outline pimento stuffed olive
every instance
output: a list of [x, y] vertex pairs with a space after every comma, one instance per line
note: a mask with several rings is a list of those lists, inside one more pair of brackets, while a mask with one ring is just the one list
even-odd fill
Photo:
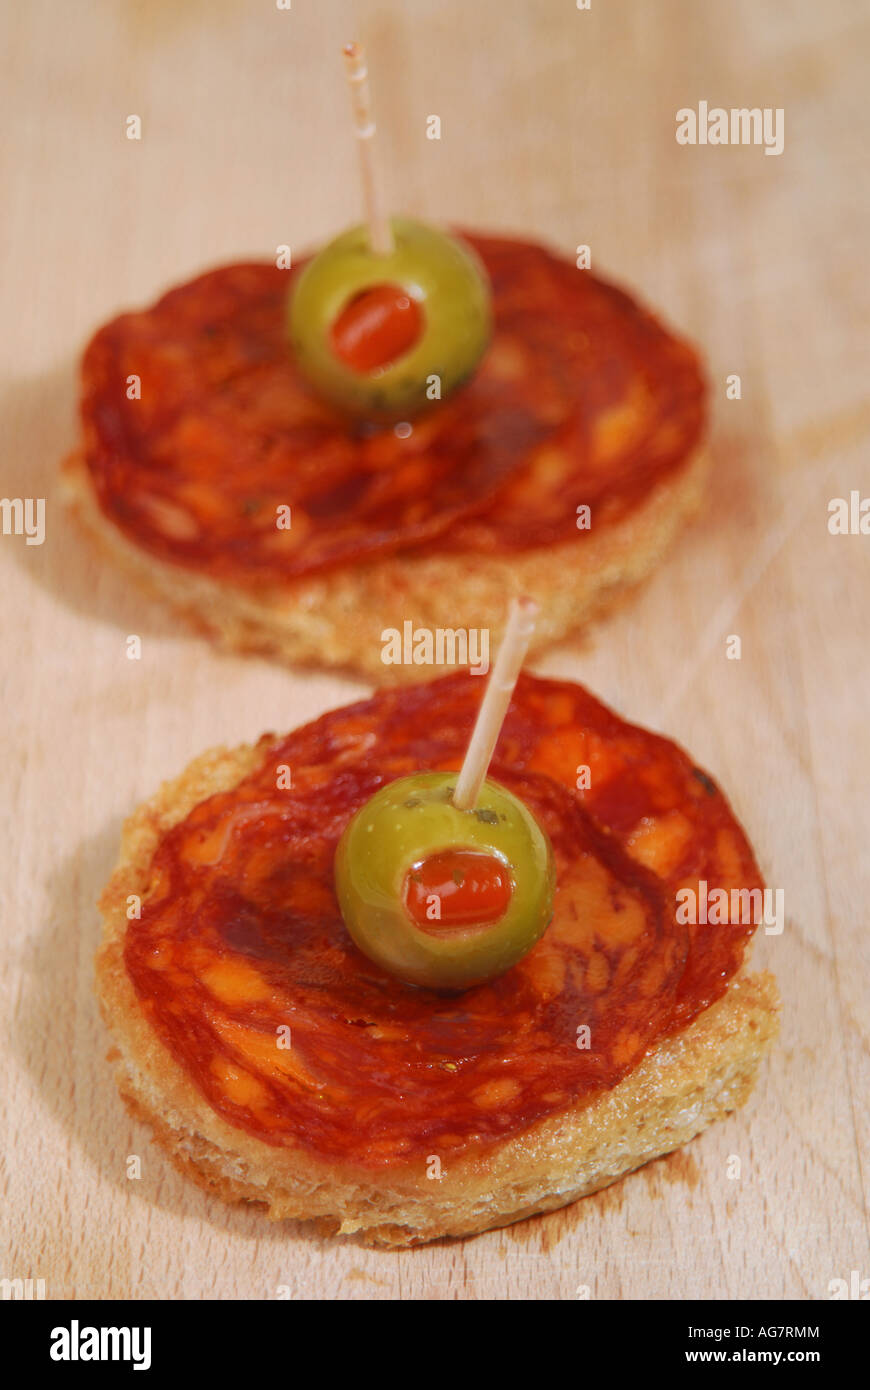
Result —
[[473, 809], [460, 811], [452, 802], [456, 773], [423, 772], [394, 781], [377, 792], [353, 817], [340, 840], [335, 857], [335, 886], [344, 922], [357, 947], [386, 970], [412, 984], [439, 989], [464, 989], [502, 974], [524, 956], [543, 934], [552, 917], [555, 874], [552, 851], [546, 834], [523, 803], [498, 783], [486, 779]]
[[304, 267], [291, 294], [288, 313], [291, 340], [298, 367], [316, 389], [347, 413], [376, 421], [402, 420], [452, 392], [474, 372], [490, 340], [492, 323], [490, 286], [485, 270], [471, 247], [423, 222], [399, 217], [391, 219], [395, 249], [385, 255], [372, 252], [366, 227], [354, 227], [328, 244]]

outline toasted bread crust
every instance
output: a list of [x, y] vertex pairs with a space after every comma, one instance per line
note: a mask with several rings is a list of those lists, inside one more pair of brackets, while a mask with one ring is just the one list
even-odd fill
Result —
[[208, 795], [232, 788], [259, 763], [273, 740], [266, 736], [257, 746], [214, 750], [201, 756], [132, 815], [124, 827], [120, 861], [102, 896], [104, 935], [97, 957], [97, 983], [103, 1014], [114, 1037], [118, 1087], [135, 1116], [146, 1119], [175, 1163], [202, 1186], [229, 1201], [259, 1202], [272, 1219], [316, 1219], [323, 1231], [357, 1235], [367, 1243], [403, 1247], [446, 1236], [464, 1236], [561, 1207], [688, 1141], [714, 1120], [743, 1104], [752, 1089], [760, 1062], [777, 1032], [778, 996], [773, 978], [767, 973], [736, 975], [724, 996], [679, 1033], [663, 1040], [624, 1080], [606, 1094], [547, 1119], [495, 1147], [447, 1160], [440, 1180], [429, 1178], [419, 1164], [395, 1165], [385, 1171], [322, 1159], [301, 1145], [293, 1148], [268, 1145], [227, 1124], [214, 1112], [148, 1024], [124, 966], [123, 949], [129, 897], [147, 895], [153, 853], [162, 835]]
[[335, 668], [365, 675], [379, 684], [414, 682], [432, 676], [431, 667], [411, 665], [384, 665], [381, 634], [410, 618], [416, 627], [489, 629], [493, 645], [499, 640], [510, 597], [530, 592], [542, 605], [530, 651], [538, 652], [590, 624], [653, 570], [700, 503], [709, 460], [701, 452], [659, 485], [641, 505], [620, 521], [604, 524], [572, 542], [500, 555], [401, 553], [287, 583], [282, 589], [247, 590], [157, 559], [130, 542], [101, 512], [80, 454], [74, 454], [63, 464], [64, 487], [73, 509], [107, 554], [151, 594], [164, 600], [226, 649], [261, 653], [292, 665]]

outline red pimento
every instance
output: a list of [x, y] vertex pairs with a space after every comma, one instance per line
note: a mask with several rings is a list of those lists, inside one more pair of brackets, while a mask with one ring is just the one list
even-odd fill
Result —
[[407, 353], [420, 338], [423, 328], [423, 313], [418, 303], [401, 287], [387, 284], [376, 286], [362, 292], [349, 301], [332, 326], [330, 337], [331, 346], [336, 356], [354, 371], [368, 373], [386, 367]]
[[[499, 920], [507, 910], [513, 889], [509, 868], [498, 857], [477, 851], [452, 849], [435, 854], [413, 866], [406, 876], [404, 890], [404, 902], [411, 920], [421, 929], [434, 933], [475, 926], [489, 925]], [[433, 899], [437, 905], [438, 917], [432, 917]]]

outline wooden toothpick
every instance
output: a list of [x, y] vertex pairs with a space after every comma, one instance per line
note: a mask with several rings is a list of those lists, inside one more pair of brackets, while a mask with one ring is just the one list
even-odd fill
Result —
[[477, 801], [534, 629], [539, 606], [532, 598], [524, 597], [513, 601], [501, 645], [481, 705], [452, 799], [457, 809], [472, 809]]
[[375, 254], [388, 255], [395, 249], [391, 223], [385, 213], [383, 196], [372, 149], [376, 128], [372, 115], [367, 69], [364, 52], [361, 45], [355, 42], [345, 45], [343, 52], [351, 95], [353, 115], [360, 165], [364, 209], [369, 231], [370, 247]]

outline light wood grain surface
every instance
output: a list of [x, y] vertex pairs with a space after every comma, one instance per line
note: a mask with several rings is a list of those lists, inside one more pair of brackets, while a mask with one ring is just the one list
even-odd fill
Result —
[[[711, 3], [594, 0], [587, 13], [568, 0], [411, 0], [407, 3], [296, 0], [283, 12], [270, 0], [34, 1], [2, 7], [0, 182], [2, 193], [2, 495], [48, 498], [44, 545], [1, 536], [3, 767], [2, 882], [4, 1162], [0, 1277], [45, 1278], [49, 1297], [273, 1298], [282, 1284], [297, 1298], [575, 1298], [581, 1284], [596, 1298], [828, 1298], [831, 1279], [870, 1275], [867, 1223], [870, 1062], [868, 1055], [868, 537], [828, 534], [828, 500], [870, 490], [866, 146], [870, 13], [860, 0]], [[91, 986], [97, 895], [113, 864], [122, 817], [203, 748], [290, 726], [363, 692], [360, 684], [217, 655], [105, 566], [66, 519], [55, 489], [56, 464], [75, 439], [75, 364], [85, 337], [105, 318], [214, 263], [311, 245], [358, 218], [358, 189], [337, 45], [355, 35], [368, 45], [392, 206], [420, 216], [537, 236], [566, 251], [588, 242], [595, 266], [632, 286], [703, 345], [713, 386], [713, 480], [704, 516], [637, 599], [585, 642], [549, 655], [537, 669], [581, 679], [626, 715], [676, 737], [721, 780], [751, 836], [770, 882], [786, 890], [787, 929], [758, 941], [756, 958], [775, 969], [784, 997], [783, 1036], [748, 1107], [674, 1155], [565, 1211], [461, 1243], [396, 1253], [372, 1252], [222, 1206], [176, 1174], [116, 1097]], [[679, 147], [674, 113], [699, 103], [785, 109], [785, 152], [770, 158], [758, 147]], [[127, 660], [125, 638], [135, 632], [144, 642], [141, 662]], [[741, 374], [742, 400], [725, 400], [727, 374]], [[442, 141], [425, 140], [427, 115], [442, 116]], [[127, 115], [142, 116], [142, 141], [125, 139]], [[142, 1156], [142, 1179], [127, 1180], [127, 1155]], [[742, 637], [742, 659], [725, 659], [730, 634]], [[743, 1160], [740, 1180], [726, 1176], [732, 1154]]]

